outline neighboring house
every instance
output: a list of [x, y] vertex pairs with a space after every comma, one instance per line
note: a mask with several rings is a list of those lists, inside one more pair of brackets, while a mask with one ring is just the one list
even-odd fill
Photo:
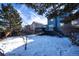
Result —
[[42, 24], [37, 22], [33, 22], [30, 26], [31, 29], [34, 30], [37, 28], [43, 28], [45, 26]]
[[53, 31], [53, 29], [54, 27], [58, 29], [60, 28], [60, 22], [61, 18], [57, 17], [55, 20], [55, 18], [48, 20], [48, 24], [47, 27], [48, 31]]
[[43, 27], [44, 29], [44, 25], [40, 23], [34, 22], [30, 25], [30, 28], [34, 31], [41, 31], [42, 29]]
[[61, 31], [66, 35], [71, 35], [71, 33], [79, 33], [79, 18], [77, 19], [75, 19], [68, 23], [63, 25], [61, 28]]
[[45, 28], [46, 26], [40, 23], [34, 22], [30, 25], [26, 25], [23, 29], [24, 33], [27, 34], [32, 34], [37, 33], [42, 31], [42, 28]]
[[30, 28], [30, 25], [26, 25], [23, 29], [22, 32], [25, 34], [30, 34], [32, 32]]
[[55, 28], [59, 30], [61, 27], [62, 26], [65, 24], [61, 21], [63, 21], [63, 17], [65, 17], [69, 16], [69, 13], [64, 14], [63, 16], [59, 16], [55, 17], [52, 19], [48, 19], [48, 23], [47, 28], [49, 31], [53, 31], [53, 28]]

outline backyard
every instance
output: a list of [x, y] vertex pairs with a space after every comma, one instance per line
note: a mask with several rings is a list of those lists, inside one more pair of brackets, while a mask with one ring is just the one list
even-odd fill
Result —
[[[5, 52], [3, 53], [7, 56], [70, 56], [68, 55], [72, 56], [73, 55], [78, 56], [79, 54], [79, 47], [75, 45], [72, 45], [70, 41], [69, 42], [69, 38], [65, 37], [62, 38], [54, 36], [52, 37], [53, 36], [48, 36], [44, 35], [44, 36], [33, 35], [29, 35], [29, 37], [28, 35], [26, 40], [26, 36], [20, 37], [21, 36], [17, 37], [11, 37], [7, 38], [0, 42], [0, 48]], [[26, 50], [25, 48], [26, 45]]]

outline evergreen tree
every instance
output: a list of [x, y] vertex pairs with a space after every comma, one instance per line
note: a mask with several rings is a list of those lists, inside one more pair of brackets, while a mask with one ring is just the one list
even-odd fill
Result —
[[2, 17], [3, 13], [2, 15], [2, 10], [0, 10], [0, 32], [2, 32], [4, 30], [5, 26], [5, 22], [3, 20], [3, 15]]
[[9, 32], [7, 31], [11, 32], [15, 31], [17, 35], [21, 29], [21, 25], [22, 21], [21, 23], [21, 18], [19, 14], [16, 9], [11, 5], [13, 4], [3, 4], [1, 5], [3, 13], [3, 18], [9, 22], [9, 26], [5, 32]]
[[[33, 8], [37, 13], [41, 15], [45, 14], [45, 15], [48, 19], [49, 20], [53, 18], [59, 17], [57, 16], [64, 17], [62, 19], [64, 20], [61, 22], [65, 22], [64, 23], [68, 21], [69, 22], [70, 22], [75, 19], [79, 18], [79, 5], [78, 3], [31, 3], [27, 4], [29, 3], [25, 4], [29, 7]], [[76, 10], [78, 10], [77, 12], [73, 14], [72, 12]], [[74, 16], [74, 17], [73, 18], [73, 16]], [[68, 20], [67, 21], [67, 19], [68, 19]]]

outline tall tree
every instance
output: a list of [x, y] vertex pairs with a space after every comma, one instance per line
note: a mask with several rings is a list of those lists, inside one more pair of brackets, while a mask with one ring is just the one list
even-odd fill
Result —
[[5, 28], [6, 23], [3, 19], [3, 14], [1, 9], [0, 11], [0, 32], [2, 32]]
[[[75, 15], [75, 12], [74, 14], [72, 13], [73, 11], [78, 10], [79, 12], [79, 4], [78, 3], [74, 4], [76, 3], [30, 3], [28, 4], [29, 3], [25, 4], [29, 7], [33, 8], [37, 13], [42, 15], [45, 14], [45, 15], [48, 19], [49, 20], [56, 17], [60, 16], [64, 18], [65, 21], [65, 17], [70, 17], [70, 16], [74, 17], [71, 15]], [[74, 20], [76, 18], [78, 18], [78, 16], [77, 16], [73, 19], [71, 20]], [[79, 14], [78, 12], [77, 15]]]
[[15, 31], [17, 35], [17, 33], [21, 30], [21, 25], [22, 21], [21, 23], [21, 18], [19, 14], [16, 9], [11, 5], [13, 4], [3, 4], [1, 5], [3, 13], [3, 18], [9, 22], [9, 25], [6, 31], [6, 32], [9, 31], [10, 32]]

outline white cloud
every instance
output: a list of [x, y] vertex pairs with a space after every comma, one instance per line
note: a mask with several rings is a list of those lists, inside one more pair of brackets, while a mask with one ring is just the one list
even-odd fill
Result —
[[47, 24], [47, 18], [45, 18], [45, 17], [40, 15], [32, 14], [31, 17], [32, 21], [38, 22], [43, 24]]
[[47, 24], [47, 18], [43, 17], [45, 16], [38, 15], [38, 14], [34, 12], [35, 11], [29, 8], [24, 5], [19, 5], [21, 6], [18, 10], [17, 6], [16, 8], [20, 15], [22, 19], [22, 23], [23, 21], [22, 26], [28, 25], [26, 24], [31, 24], [33, 21], [38, 22], [43, 24]]

